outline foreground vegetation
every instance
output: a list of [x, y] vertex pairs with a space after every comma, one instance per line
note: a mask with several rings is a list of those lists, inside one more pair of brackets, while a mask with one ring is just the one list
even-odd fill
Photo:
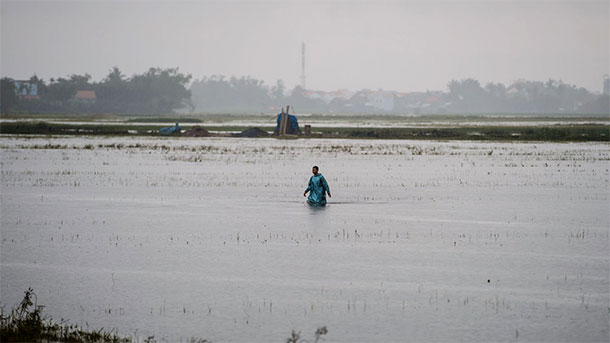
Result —
[[[24, 299], [11, 310], [10, 314], [5, 315], [3, 307], [0, 313], [0, 342], [47, 342], [70, 343], [132, 343], [132, 337], [121, 337], [112, 331], [96, 330], [86, 330], [76, 325], [71, 325], [64, 322], [55, 324], [52, 319], [43, 317], [42, 312], [45, 306], [37, 305], [37, 297], [31, 287], [24, 292]], [[287, 343], [301, 343], [310, 342], [301, 337], [301, 333], [294, 330], [286, 340]], [[314, 335], [314, 342], [318, 342], [322, 336], [329, 332], [325, 326], [317, 329]], [[209, 340], [193, 337], [187, 342], [194, 343], [205, 343]], [[154, 336], [150, 336], [143, 340], [147, 343], [156, 343]]]
[[0, 316], [0, 342], [61, 342], [76, 343], [85, 342], [104, 343], [108, 342], [117, 343], [131, 342], [131, 338], [126, 338], [120, 337], [114, 333], [102, 329], [98, 330], [86, 330], [78, 326], [65, 323], [55, 323], [50, 319], [43, 318], [42, 311], [45, 306], [37, 305], [37, 299], [36, 295], [31, 288], [24, 292], [24, 297], [20, 303], [11, 310], [10, 314], [6, 315], [3, 310]]
[[[387, 128], [360, 127], [356, 128], [336, 127], [314, 127], [311, 138], [356, 138], [375, 139], [462, 140], [526, 141], [580, 142], [587, 141], [610, 141], [610, 129], [609, 125], [589, 124], [567, 124], [547, 126], [526, 125], [522, 126], [509, 126], [495, 125], [491, 123], [484, 126], [434, 127]], [[39, 135], [119, 135], [157, 136], [160, 125], [113, 124], [105, 125], [95, 123], [79, 125], [67, 123], [25, 122], [7, 122], [0, 125], [0, 134]], [[245, 126], [231, 125], [227, 122], [227, 126], [211, 126], [207, 127], [203, 123], [202, 128], [213, 132], [242, 131], [249, 128]], [[263, 126], [262, 130], [273, 131], [274, 126]], [[216, 134], [216, 136], [226, 136], [229, 134]]]

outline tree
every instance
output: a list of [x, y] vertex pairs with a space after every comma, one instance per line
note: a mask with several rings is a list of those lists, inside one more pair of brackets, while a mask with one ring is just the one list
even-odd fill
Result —
[[286, 99], [293, 109], [297, 109], [301, 111], [326, 111], [326, 103], [320, 99], [312, 99], [305, 96], [306, 90], [300, 86], [296, 86], [293, 90], [290, 97]]
[[82, 75], [72, 74], [68, 79], [64, 78], [53, 79], [55, 80], [46, 87], [46, 95], [45, 100], [51, 104], [64, 109], [65, 112], [69, 100], [73, 98], [77, 90], [93, 90], [93, 85], [89, 83], [91, 76], [88, 74]]
[[104, 78], [101, 82], [97, 84], [95, 88], [97, 100], [97, 106], [100, 111], [105, 112], [119, 113], [124, 111], [129, 99], [128, 96], [128, 81], [117, 66], [114, 66], [109, 72], [106, 78]]
[[247, 76], [243, 76], [239, 77], [233, 76], [227, 80], [223, 75], [213, 75], [209, 77], [204, 77], [200, 80], [196, 81], [191, 85], [192, 99], [193, 103], [199, 110], [209, 112], [232, 111], [257, 112], [265, 109], [274, 101], [273, 96], [269, 94], [269, 90], [264, 86], [264, 82]]
[[15, 92], [15, 86], [12, 79], [5, 77], [0, 80], [0, 104], [1, 110], [3, 114], [8, 114], [18, 103], [18, 98]]
[[270, 93], [271, 98], [277, 106], [283, 104], [285, 96], [284, 94], [285, 90], [285, 86], [283, 81], [281, 80], [276, 80], [276, 85], [271, 88], [271, 95]]
[[191, 92], [185, 88], [192, 76], [179, 73], [178, 68], [170, 68], [166, 69], [156, 68], [150, 68], [146, 73], [139, 75], [135, 75], [130, 79], [127, 92], [129, 98], [127, 108], [129, 113], [138, 113], [157, 114], [168, 113], [175, 109], [190, 105]]
[[488, 94], [480, 85], [479, 81], [471, 78], [467, 78], [460, 81], [453, 80], [448, 84], [449, 92], [448, 96], [452, 104], [450, 108], [453, 111], [461, 113], [474, 112], [485, 112], [489, 110]]

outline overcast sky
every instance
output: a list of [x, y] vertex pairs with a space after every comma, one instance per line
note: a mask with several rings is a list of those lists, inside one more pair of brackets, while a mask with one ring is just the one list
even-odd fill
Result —
[[196, 78], [213, 74], [253, 76], [271, 84], [282, 78], [290, 89], [300, 82], [301, 66], [301, 42], [305, 42], [307, 88], [329, 90], [344, 88], [355, 90], [364, 88], [406, 91], [445, 90], [448, 80], [474, 77], [484, 84], [490, 81], [508, 83], [521, 78], [532, 80], [558, 79], [596, 91], [601, 91], [603, 75], [609, 73], [610, 1], [335, 1], [152, 1], [1, 1], [1, 75], [20, 79], [28, 78], [35, 73], [43, 78], [89, 73], [96, 81], [105, 77], [111, 67], [117, 66], [128, 76], [146, 71], [149, 67], [177, 67]]

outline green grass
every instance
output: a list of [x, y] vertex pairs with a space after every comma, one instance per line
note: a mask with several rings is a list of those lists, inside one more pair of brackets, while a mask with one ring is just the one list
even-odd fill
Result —
[[351, 138], [405, 139], [430, 139], [453, 140], [483, 140], [506, 141], [610, 141], [610, 128], [606, 125], [565, 125], [559, 126], [483, 126], [448, 128], [364, 128], [344, 129], [328, 128], [316, 129], [324, 134], [332, 132]]
[[[527, 141], [553, 141], [557, 142], [610, 141], [610, 126], [594, 124], [559, 124], [547, 126], [532, 125], [514, 126], [495, 125], [491, 123], [483, 126], [463, 126], [455, 127], [440, 125], [436, 127], [386, 128], [361, 127], [357, 128], [337, 127], [316, 127], [312, 128], [315, 133], [311, 138], [349, 138], [372, 139], [463, 140]], [[0, 133], [5, 134], [32, 135], [96, 135], [119, 136], [123, 135], [158, 136], [158, 131], [163, 125], [133, 125], [125, 124], [109, 125], [91, 124], [77, 125], [66, 123], [24, 122], [10, 122], [0, 124]], [[241, 131], [249, 127], [232, 125], [214, 127], [202, 125], [207, 131]], [[264, 130], [269, 131], [274, 130], [274, 125], [260, 127]], [[136, 130], [135, 134], [129, 133], [129, 130]]]
[[126, 121], [129, 122], [136, 122], [149, 123], [154, 122], [158, 123], [161, 122], [176, 123], [174, 122], [183, 123], [201, 123], [202, 121], [201, 120], [196, 118], [176, 117], [177, 118], [169, 117], [139, 117], [137, 118], [133, 118]]
[[154, 136], [158, 135], [158, 130], [168, 125], [127, 125], [123, 124], [109, 125], [103, 125], [94, 123], [81, 125], [65, 123], [49, 123], [42, 121], [38, 122], [9, 122], [0, 124], [0, 133], [5, 134], [18, 134], [27, 135], [31, 134], [44, 135], [108, 135], [112, 136], [131, 135], [128, 130], [136, 130], [141, 137], [143, 135]]

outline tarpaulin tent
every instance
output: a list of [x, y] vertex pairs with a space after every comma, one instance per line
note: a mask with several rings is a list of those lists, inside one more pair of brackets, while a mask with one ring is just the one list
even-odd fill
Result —
[[177, 122], [174, 127], [165, 127], [160, 129], [159, 132], [162, 135], [170, 135], [174, 133], [180, 133], [181, 131], [181, 129]]
[[[287, 129], [286, 133], [289, 134], [300, 134], [300, 129], [298, 124], [298, 120], [296, 116], [289, 114], [288, 113], [288, 118], [289, 120]], [[280, 131], [280, 127], [281, 119], [282, 115], [280, 113], [277, 118], [277, 124], [275, 129], [276, 133]]]

